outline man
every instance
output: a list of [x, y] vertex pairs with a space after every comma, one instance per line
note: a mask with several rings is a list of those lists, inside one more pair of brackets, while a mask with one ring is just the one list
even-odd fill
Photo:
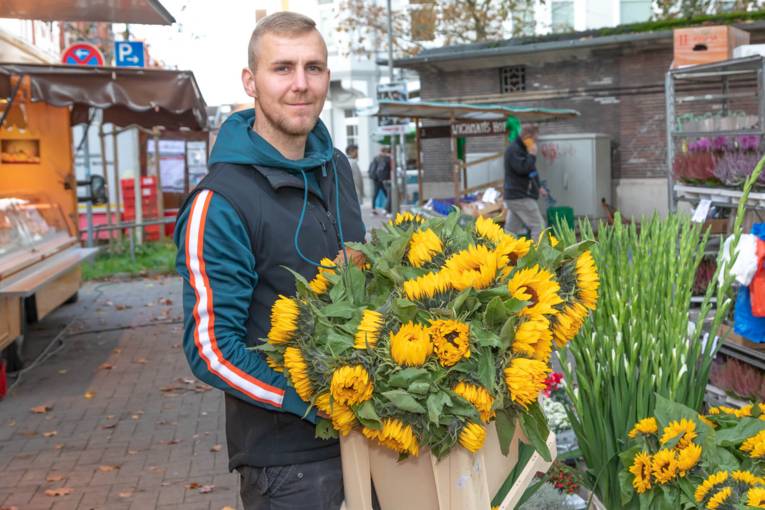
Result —
[[352, 144], [347, 146], [346, 151], [346, 155], [349, 159], [351, 167], [354, 183], [359, 204], [363, 204], [364, 198], [364, 188], [363, 177], [358, 162], [358, 145]]
[[527, 229], [532, 239], [537, 240], [545, 225], [538, 203], [539, 197], [548, 195], [540, 185], [539, 178], [536, 168], [536, 139], [538, 135], [538, 128], [534, 126], [529, 126], [524, 128], [519, 136], [515, 136], [505, 151], [504, 160], [505, 179], [504, 184], [504, 203], [507, 210], [507, 216], [505, 224], [505, 230], [514, 234], [525, 234]]
[[375, 202], [380, 191], [385, 195], [385, 210], [389, 215], [391, 211], [391, 202], [389, 193], [385, 186], [386, 180], [389, 184], [391, 173], [391, 166], [390, 147], [386, 146], [381, 146], [380, 152], [372, 161], [369, 166], [368, 173], [374, 184], [372, 198], [372, 203], [373, 213], [376, 214]]
[[335, 258], [344, 241], [363, 241], [365, 234], [348, 159], [333, 147], [329, 133], [319, 118], [330, 82], [326, 46], [312, 19], [295, 13], [279, 12], [259, 21], [249, 42], [249, 66], [241, 72], [245, 92], [254, 99], [254, 109], [234, 113], [221, 128], [209, 161], [210, 171], [180, 209], [175, 236], [178, 249], [177, 268], [182, 277], [185, 319], [184, 350], [194, 375], [225, 392], [226, 432], [230, 469], [239, 471], [244, 509], [337, 509], [344, 500], [339, 446], [336, 440], [315, 439], [316, 411], [302, 401], [280, 372], [270, 369], [259, 351], [247, 349], [266, 337], [270, 328], [270, 309], [278, 295], [294, 295], [294, 279], [285, 266], [312, 280], [317, 272], [316, 263], [324, 257]]

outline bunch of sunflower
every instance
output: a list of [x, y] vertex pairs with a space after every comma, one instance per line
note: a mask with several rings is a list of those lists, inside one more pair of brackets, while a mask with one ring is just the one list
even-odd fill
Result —
[[455, 212], [446, 218], [427, 219], [406, 212], [374, 232], [369, 243], [348, 245], [366, 256], [365, 264], [338, 267], [326, 258], [310, 281], [295, 273], [296, 296], [280, 296], [272, 307], [270, 330], [265, 344], [259, 347], [274, 370], [282, 370], [301, 398], [315, 406], [327, 420], [318, 424], [317, 433], [324, 437], [348, 433], [356, 427], [367, 438], [404, 455], [416, 455], [425, 447], [441, 458], [457, 444], [474, 453], [484, 445], [487, 424], [495, 422], [504, 451], [517, 420], [536, 448], [546, 455], [547, 426], [537, 400], [545, 388], [551, 353], [573, 339], [597, 303], [599, 276], [586, 243], [566, 247], [546, 233], [537, 241], [510, 236], [490, 219], [466, 219]]
[[637, 498], [623, 500], [626, 508], [639, 507], [654, 508], [705, 508], [709, 509], [748, 508], [765, 508], [765, 467], [761, 461], [765, 454], [765, 422], [758, 418], [759, 404], [748, 405], [740, 410], [729, 408], [711, 408], [708, 416], [697, 414], [684, 406], [661, 399], [657, 406], [657, 417], [649, 417], [639, 420], [627, 434], [632, 446], [620, 456], [626, 469], [621, 478], [623, 494], [633, 493]]

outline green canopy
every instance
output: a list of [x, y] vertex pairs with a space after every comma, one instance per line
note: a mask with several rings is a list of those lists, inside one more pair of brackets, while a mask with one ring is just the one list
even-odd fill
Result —
[[375, 115], [383, 117], [398, 117], [468, 121], [497, 120], [504, 120], [511, 115], [523, 122], [539, 122], [571, 119], [580, 115], [578, 111], [569, 109], [500, 105], [451, 103], [447, 102], [379, 100]]

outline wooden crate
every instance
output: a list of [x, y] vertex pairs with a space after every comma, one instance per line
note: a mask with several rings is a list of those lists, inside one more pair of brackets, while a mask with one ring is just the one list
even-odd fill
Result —
[[749, 32], [730, 26], [707, 26], [701, 27], [674, 29], [674, 56], [673, 67], [677, 67], [710, 63], [727, 60], [733, 58], [733, 50], [738, 46], [749, 44], [750, 38]]

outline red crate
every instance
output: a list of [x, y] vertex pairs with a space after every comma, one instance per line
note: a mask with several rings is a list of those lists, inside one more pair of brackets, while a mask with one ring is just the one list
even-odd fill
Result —
[[[141, 188], [157, 188], [157, 181], [155, 176], [146, 176], [141, 178]], [[135, 186], [134, 183], [134, 179], [131, 178], [127, 179], [121, 179], [121, 185], [123, 190], [133, 190]]]

